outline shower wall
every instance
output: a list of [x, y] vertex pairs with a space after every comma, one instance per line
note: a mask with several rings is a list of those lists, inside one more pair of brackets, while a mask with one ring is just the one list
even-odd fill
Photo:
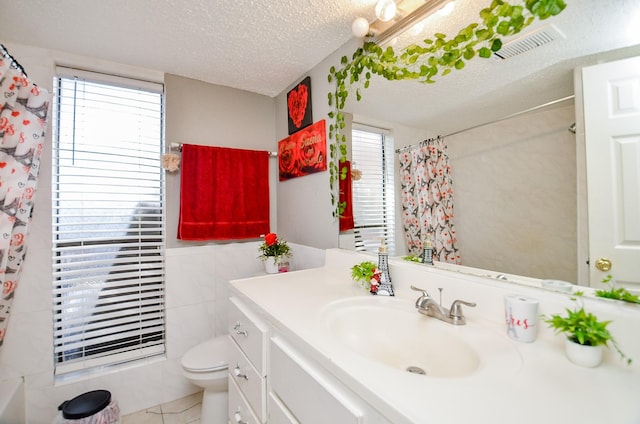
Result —
[[539, 278], [577, 282], [577, 230], [576, 145], [575, 136], [567, 130], [575, 120], [574, 105], [566, 105], [514, 118], [467, 131], [447, 138], [448, 148], [453, 173], [455, 220], [459, 247], [464, 265]]

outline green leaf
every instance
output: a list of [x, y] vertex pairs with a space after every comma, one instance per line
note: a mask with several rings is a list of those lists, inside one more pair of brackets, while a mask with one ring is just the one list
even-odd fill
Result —
[[[518, 33], [531, 24], [537, 19], [541, 20], [558, 14], [566, 7], [565, 0], [524, 0], [524, 5], [519, 1], [492, 0], [490, 5], [479, 12], [480, 21], [469, 24], [461, 29], [450, 40], [444, 33], [437, 33], [419, 43], [410, 45], [396, 53], [392, 47], [388, 46], [384, 49], [373, 41], [367, 41], [352, 54], [350, 59], [342, 55], [339, 68], [331, 66], [327, 81], [336, 85], [335, 89], [328, 93], [327, 100], [331, 110], [328, 115], [331, 120], [328, 139], [335, 140], [330, 151], [333, 163], [338, 153], [341, 161], [347, 157], [347, 138], [343, 131], [346, 127], [343, 110], [349, 95], [354, 92], [358, 102], [363, 98], [362, 87], [369, 88], [371, 75], [375, 74], [389, 80], [415, 80], [430, 84], [435, 83], [435, 78], [465, 68], [466, 62], [478, 56], [486, 59], [502, 47], [502, 41], [498, 38]], [[337, 205], [332, 197], [334, 207], [333, 216], [339, 216], [340, 210], [345, 204]], [[336, 179], [332, 178], [329, 183], [333, 194], [336, 190]], [[338, 168], [333, 169], [334, 164], [329, 167], [337, 174]], [[624, 298], [624, 294], [615, 293]]]
[[492, 32], [487, 29], [480, 29], [476, 31], [476, 37], [479, 42], [486, 40], [490, 37], [491, 37]]
[[518, 5], [512, 7], [510, 18], [514, 19], [522, 17], [522, 14], [524, 9], [522, 6]]
[[490, 58], [492, 54], [492, 51], [489, 49], [485, 47], [483, 47], [478, 51], [478, 55], [483, 58]]
[[465, 50], [463, 56], [466, 60], [470, 60], [474, 57], [476, 53], [474, 49], [470, 47], [466, 49]]
[[507, 21], [503, 21], [498, 24], [496, 31], [497, 33], [503, 35], [508, 35], [511, 27], [510, 23]]

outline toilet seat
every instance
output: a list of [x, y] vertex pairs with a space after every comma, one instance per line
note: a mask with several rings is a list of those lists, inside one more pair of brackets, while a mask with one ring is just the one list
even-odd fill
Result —
[[183, 357], [181, 361], [183, 369], [190, 372], [200, 373], [224, 370], [228, 368], [227, 356], [228, 346], [228, 337], [217, 337], [197, 345], [189, 350]]

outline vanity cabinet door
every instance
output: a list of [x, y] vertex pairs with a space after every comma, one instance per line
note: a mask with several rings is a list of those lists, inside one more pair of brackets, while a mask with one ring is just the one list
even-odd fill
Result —
[[267, 368], [266, 364], [267, 358], [266, 351], [269, 334], [269, 326], [263, 321], [243, 303], [237, 297], [231, 297], [229, 302], [228, 321], [228, 331], [230, 335], [251, 362], [261, 376], [266, 376], [266, 372]]
[[245, 399], [240, 390], [234, 381], [230, 379], [229, 383], [228, 404], [228, 412], [229, 422], [235, 424], [261, 424], [261, 422], [254, 414], [246, 399]]
[[339, 382], [329, 379], [316, 366], [306, 359], [280, 337], [275, 337], [271, 339], [270, 350], [270, 374], [272, 390], [296, 419], [303, 424], [326, 424], [330, 423], [351, 424], [364, 423], [365, 414], [360, 401], [352, 394], [341, 387]]
[[292, 414], [274, 393], [269, 393], [268, 401], [269, 419], [269, 424], [300, 424]]
[[263, 422], [266, 421], [266, 384], [265, 377], [260, 375], [249, 360], [243, 353], [239, 347], [232, 341], [229, 353], [229, 379], [234, 381], [255, 413]]

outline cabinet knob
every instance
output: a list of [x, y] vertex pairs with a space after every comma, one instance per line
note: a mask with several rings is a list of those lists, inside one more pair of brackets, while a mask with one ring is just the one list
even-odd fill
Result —
[[241, 325], [240, 321], [237, 321], [234, 327], [234, 329], [238, 335], [243, 335], [246, 337], [248, 337], [248, 332], [243, 330], [240, 330], [241, 326]]
[[238, 378], [243, 378], [246, 380], [248, 380], [248, 376], [247, 375], [242, 373], [240, 368], [239, 365], [236, 365], [235, 369], [234, 367], [234, 375]]
[[237, 424], [247, 424], [249, 423], [245, 420], [243, 420], [239, 409], [238, 408], [234, 414], [234, 419]]

